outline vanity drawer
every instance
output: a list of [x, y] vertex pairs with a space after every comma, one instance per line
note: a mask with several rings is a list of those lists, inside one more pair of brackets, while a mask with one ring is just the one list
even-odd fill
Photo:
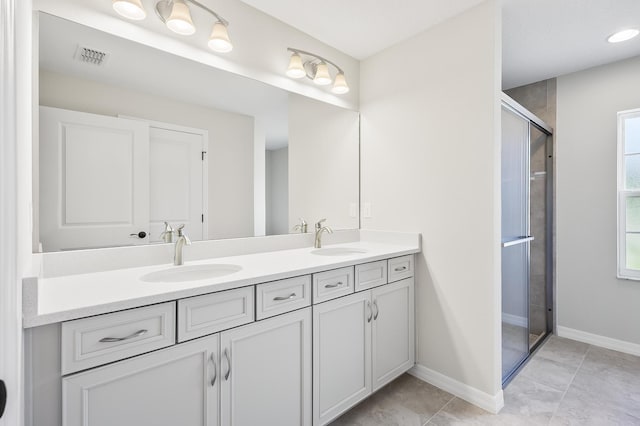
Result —
[[311, 305], [311, 275], [302, 276], [268, 283], [260, 284], [256, 286], [256, 317], [259, 320]]
[[414, 275], [414, 255], [409, 255], [390, 259], [388, 261], [388, 282], [393, 282], [408, 278]]
[[379, 286], [387, 283], [387, 260], [372, 262], [355, 266], [355, 291], [358, 291]]
[[236, 289], [178, 300], [178, 342], [184, 341], [211, 334], [230, 328], [249, 323], [254, 321], [254, 286]]
[[346, 267], [339, 269], [313, 274], [313, 303], [315, 304], [353, 293], [354, 291], [354, 267]]
[[175, 301], [160, 304], [70, 321], [63, 322], [61, 328], [61, 368], [64, 375], [133, 356], [175, 344]]

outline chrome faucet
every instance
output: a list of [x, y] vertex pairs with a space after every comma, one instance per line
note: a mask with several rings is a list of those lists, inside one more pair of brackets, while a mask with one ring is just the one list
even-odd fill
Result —
[[302, 218], [299, 218], [300, 222], [301, 223], [297, 224], [293, 227], [293, 231], [298, 231], [301, 233], [307, 233], [308, 229], [308, 225], [306, 221]]
[[323, 232], [326, 232], [330, 234], [334, 232], [333, 231], [329, 226], [323, 226], [322, 223], [326, 221], [326, 219], [322, 219], [316, 223], [315, 226], [315, 238], [314, 247], [317, 248], [321, 248], [322, 246], [321, 238]]
[[183, 224], [177, 228], [177, 233], [178, 237], [176, 241], [175, 246], [174, 265], [178, 266], [183, 265], [183, 249], [185, 245], [191, 245], [191, 241], [184, 233], [183, 229], [185, 225]]
[[175, 231], [169, 223], [165, 221], [164, 224], [165, 228], [163, 232], [160, 235], [164, 243], [171, 243], [173, 242], [173, 238]]

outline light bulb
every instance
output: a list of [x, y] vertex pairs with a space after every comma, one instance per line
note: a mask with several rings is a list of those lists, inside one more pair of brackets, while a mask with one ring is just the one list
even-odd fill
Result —
[[189, 7], [183, 0], [173, 0], [173, 6], [169, 17], [166, 22], [167, 27], [171, 30], [182, 35], [190, 35], [194, 34], [196, 30], [191, 18]]
[[140, 0], [113, 0], [112, 6], [115, 11], [122, 16], [129, 19], [136, 20], [143, 20], [146, 16], [146, 12]]
[[607, 41], [610, 43], [617, 43], [629, 40], [637, 36], [640, 32], [638, 29], [627, 29], [615, 33], [608, 37]]
[[208, 43], [208, 46], [214, 51], [222, 53], [230, 52], [233, 48], [231, 41], [230, 41], [226, 25], [219, 21], [214, 24]]
[[332, 80], [331, 76], [330, 76], [327, 64], [324, 61], [319, 63], [316, 67], [316, 72], [313, 80], [315, 84], [320, 85], [326, 85], [331, 84]]
[[303, 65], [302, 60], [299, 54], [294, 52], [291, 57], [289, 65], [285, 75], [289, 76], [289, 77], [298, 79], [306, 76], [306, 72]]
[[348, 93], [350, 89], [349, 88], [346, 81], [344, 74], [345, 73], [339, 72], [336, 76], [334, 82], [332, 89], [331, 89], [333, 93], [338, 94], [344, 94]]

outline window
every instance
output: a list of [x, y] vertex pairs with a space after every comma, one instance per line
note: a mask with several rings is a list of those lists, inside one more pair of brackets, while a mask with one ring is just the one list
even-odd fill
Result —
[[618, 277], [623, 278], [636, 279], [640, 280], [640, 109], [618, 112], [618, 259]]

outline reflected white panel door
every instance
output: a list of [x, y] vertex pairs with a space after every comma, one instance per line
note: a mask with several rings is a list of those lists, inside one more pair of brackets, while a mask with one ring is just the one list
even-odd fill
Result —
[[146, 123], [130, 120], [47, 107], [40, 107], [40, 236], [45, 251], [50, 251], [111, 246], [134, 245], [148, 242], [147, 235], [139, 239], [140, 231], [148, 235], [149, 211], [149, 129]]
[[306, 308], [221, 333], [221, 407], [221, 424], [227, 426], [252, 426], [261, 425], [294, 426], [311, 426], [311, 388], [311, 308]]
[[314, 426], [319, 426], [327, 424], [355, 404], [372, 393], [371, 373], [371, 323], [373, 319], [373, 312], [371, 308], [371, 291], [365, 291], [313, 306], [313, 396]]
[[372, 289], [372, 301], [374, 314], [372, 324], [372, 357], [373, 379], [373, 391], [376, 391], [411, 368], [414, 364], [415, 358], [414, 331], [414, 288], [413, 277], [397, 282]]
[[203, 186], [204, 151], [206, 151], [206, 132], [199, 134], [157, 127], [152, 122], [150, 132], [150, 242], [162, 241], [160, 236], [164, 229], [164, 220], [176, 227], [181, 224], [185, 224], [185, 232], [193, 240], [202, 240], [204, 236], [206, 195]]
[[143, 425], [164, 426], [186, 425], [193, 426], [214, 426], [218, 424], [219, 413], [218, 409], [220, 376], [217, 368], [218, 334], [161, 350], [69, 376], [63, 379], [63, 426], [139, 426]]

